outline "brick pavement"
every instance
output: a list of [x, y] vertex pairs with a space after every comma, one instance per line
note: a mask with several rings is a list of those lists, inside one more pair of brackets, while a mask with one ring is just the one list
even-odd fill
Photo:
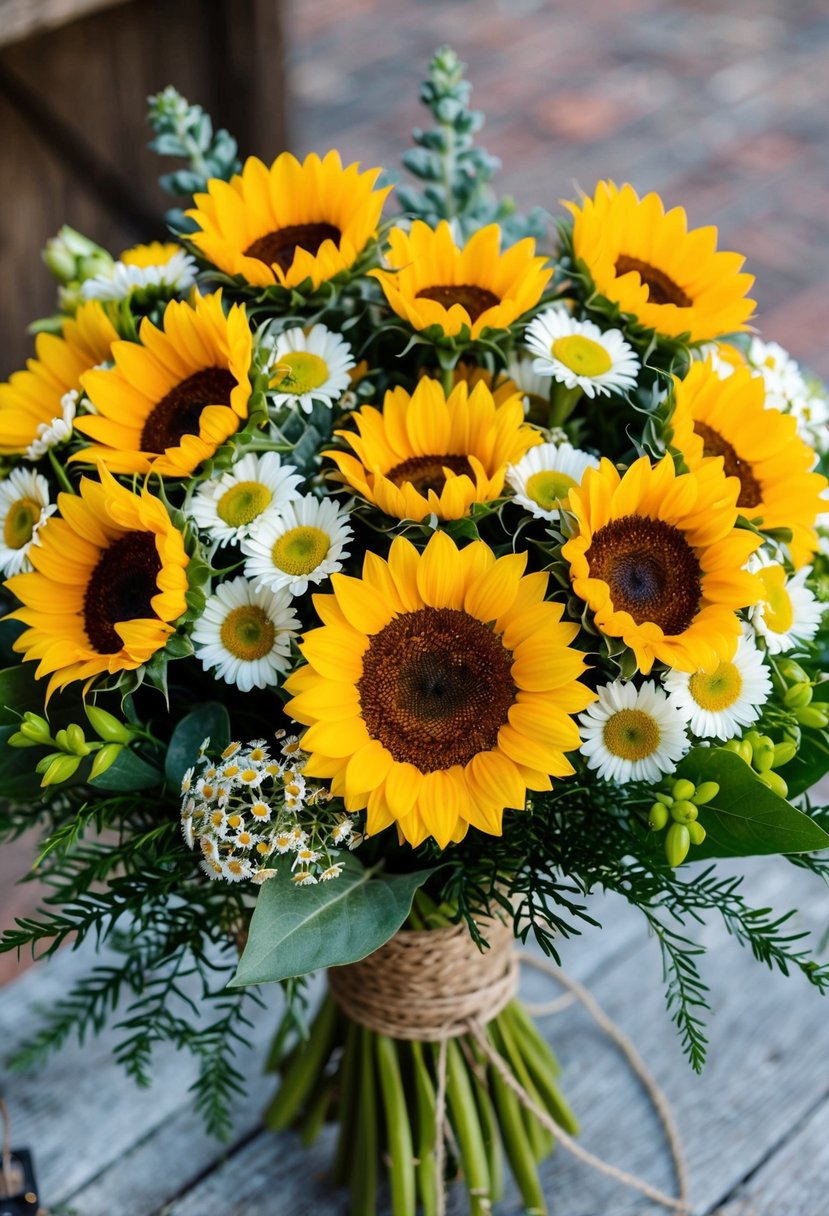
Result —
[[[505, 162], [499, 185], [526, 207], [540, 203], [554, 211], [558, 198], [572, 197], [576, 183], [588, 191], [600, 176], [632, 181], [639, 191], [658, 189], [669, 205], [684, 204], [694, 225], [717, 223], [723, 246], [744, 251], [758, 280], [759, 320], [767, 334], [829, 378], [829, 343], [825, 340], [826, 288], [829, 274], [829, 7], [826, 0], [579, 0], [339, 0], [290, 0], [287, 6], [292, 141], [297, 152], [337, 146], [347, 158], [396, 169], [412, 126], [424, 121], [416, 90], [433, 49], [448, 41], [470, 66], [474, 102], [489, 113], [482, 142]], [[30, 842], [0, 849], [0, 925], [27, 910], [35, 894], [31, 887], [11, 889], [12, 877], [28, 865]], [[9, 973], [12, 961], [0, 959], [0, 983]]]

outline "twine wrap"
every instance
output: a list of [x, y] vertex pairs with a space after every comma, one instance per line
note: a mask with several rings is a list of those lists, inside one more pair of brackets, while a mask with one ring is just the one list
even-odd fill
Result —
[[329, 987], [336, 1001], [351, 1019], [377, 1033], [404, 1040], [439, 1042], [468, 1033], [470, 1022], [488, 1023], [500, 1014], [517, 993], [518, 969], [512, 926], [493, 919], [481, 927], [490, 948], [480, 951], [463, 923], [430, 931], [401, 931], [377, 951], [357, 963], [328, 970]]
[[[330, 991], [348, 1017], [376, 1033], [399, 1039], [438, 1043], [435, 1164], [436, 1182], [435, 1211], [444, 1216], [446, 1199], [442, 1181], [447, 1129], [446, 1117], [447, 1041], [468, 1034], [521, 1104], [556, 1138], [561, 1147], [588, 1166], [676, 1213], [690, 1214], [687, 1174], [680, 1139], [667, 1100], [632, 1044], [583, 986], [567, 977], [547, 960], [515, 952], [512, 926], [495, 919], [480, 927], [490, 949], [479, 951], [464, 924], [428, 931], [402, 930], [376, 952], [356, 963], [328, 970]], [[665, 1132], [677, 1181], [679, 1197], [671, 1196], [582, 1148], [528, 1093], [490, 1042], [484, 1029], [517, 994], [519, 961], [529, 964], [566, 988], [567, 995], [535, 1010], [537, 1017], [559, 1011], [578, 1000], [627, 1058], [651, 1100]]]

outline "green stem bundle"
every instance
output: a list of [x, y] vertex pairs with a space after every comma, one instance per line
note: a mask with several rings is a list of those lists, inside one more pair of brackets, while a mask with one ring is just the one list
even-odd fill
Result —
[[[312, 1023], [308, 1039], [285, 1056], [280, 1089], [265, 1114], [264, 1125], [276, 1131], [297, 1127], [306, 1145], [313, 1142], [328, 1116], [339, 1122], [339, 1141], [333, 1168], [334, 1179], [350, 1189], [352, 1216], [376, 1216], [378, 1183], [385, 1171], [389, 1182], [392, 1216], [412, 1216], [419, 1208], [425, 1216], [436, 1216], [438, 1180], [436, 1176], [438, 1045], [391, 1038], [355, 1024], [327, 993]], [[460, 1178], [468, 1191], [470, 1216], [486, 1216], [502, 1195], [505, 1156], [528, 1212], [536, 1215], [547, 1211], [537, 1166], [553, 1148], [553, 1139], [489, 1064], [472, 1036], [463, 1035], [447, 1043], [445, 1134], [447, 1147], [443, 1185]], [[560, 1069], [553, 1053], [518, 1000], [514, 1000], [486, 1026], [487, 1037], [525, 1089], [561, 1128], [575, 1135], [578, 1124], [555, 1083]]]

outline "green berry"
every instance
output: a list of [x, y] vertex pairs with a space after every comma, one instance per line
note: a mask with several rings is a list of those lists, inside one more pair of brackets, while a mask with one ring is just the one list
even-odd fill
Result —
[[670, 807], [674, 800], [670, 794], [660, 791], [655, 791], [655, 799], [665, 806]]
[[783, 766], [793, 759], [797, 752], [797, 747], [796, 743], [790, 740], [785, 740], [776, 744], [774, 748], [774, 756], [771, 768], [776, 769]]
[[800, 683], [809, 683], [809, 678], [808, 673], [804, 670], [802, 666], [792, 659], [784, 659], [779, 661], [777, 666], [781, 676], [786, 680], [789, 685]]
[[800, 725], [812, 729], [824, 729], [829, 722], [829, 706], [822, 704], [810, 704], [795, 710], [795, 716]]
[[669, 865], [674, 868], [682, 864], [688, 853], [691, 841], [688, 827], [683, 824], [674, 822], [669, 828], [665, 840], [665, 851]]
[[772, 740], [767, 736], [762, 736], [758, 742], [753, 745], [753, 765], [757, 772], [761, 772], [768, 771], [772, 766], [774, 758], [774, 745]]
[[801, 681], [789, 687], [784, 694], [783, 699], [785, 705], [789, 708], [795, 710], [808, 706], [812, 702], [813, 692], [811, 683]]
[[662, 802], [654, 802], [650, 809], [648, 820], [649, 827], [654, 831], [661, 831], [666, 825], [669, 818], [669, 811]]
[[695, 791], [695, 787], [694, 783], [686, 779], [678, 779], [674, 784], [672, 788], [672, 792], [674, 799], [681, 801], [689, 801], [693, 796]]
[[788, 794], [788, 786], [784, 779], [776, 772], [769, 770], [757, 774], [759, 780], [763, 782], [772, 792], [785, 799]]
[[718, 782], [709, 781], [701, 783], [697, 786], [692, 800], [697, 806], [701, 806], [710, 802], [719, 792], [720, 788]]
[[695, 821], [698, 815], [698, 809], [692, 802], [685, 800], [675, 803], [671, 809], [671, 814], [675, 821], [686, 824]]

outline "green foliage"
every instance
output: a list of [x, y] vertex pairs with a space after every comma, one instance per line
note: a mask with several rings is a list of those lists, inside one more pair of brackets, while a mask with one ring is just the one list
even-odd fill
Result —
[[678, 775], [699, 784], [706, 780], [719, 783], [719, 791], [710, 802], [699, 809], [699, 820], [707, 834], [703, 843], [694, 850], [693, 857], [735, 857], [767, 854], [808, 852], [829, 847], [829, 835], [810, 817], [770, 790], [741, 757], [722, 748], [694, 748], [677, 767]]
[[437, 125], [429, 130], [414, 129], [412, 138], [417, 147], [404, 153], [403, 162], [407, 170], [424, 185], [422, 189], [400, 184], [395, 193], [404, 210], [434, 227], [441, 220], [457, 220], [465, 241], [476, 230], [490, 223], [500, 223], [507, 245], [527, 236], [543, 237], [549, 216], [539, 207], [525, 216], [516, 213], [513, 199], [497, 199], [489, 183], [500, 164], [500, 160], [474, 145], [474, 137], [484, 124], [483, 113], [468, 108], [471, 85], [464, 78], [465, 66], [450, 47], [442, 47], [430, 62], [427, 79], [421, 87], [420, 100], [430, 111]]
[[185, 773], [198, 759], [200, 746], [206, 738], [210, 739], [214, 748], [223, 749], [230, 741], [230, 721], [227, 711], [223, 705], [217, 702], [207, 702], [197, 709], [190, 712], [177, 723], [170, 740], [165, 759], [165, 772], [168, 780], [178, 790]]
[[[160, 155], [187, 160], [187, 166], [159, 177], [161, 188], [173, 196], [190, 197], [195, 193], [204, 191], [209, 178], [228, 180], [240, 167], [235, 140], [224, 128], [214, 132], [210, 116], [198, 105], [192, 105], [172, 85], [148, 99], [148, 120], [155, 134], [148, 146]], [[179, 209], [167, 213], [168, 223], [179, 233], [192, 232], [193, 226]]]
[[406, 875], [387, 874], [363, 867], [354, 855], [344, 855], [344, 868], [338, 879], [303, 888], [293, 883], [287, 859], [277, 866], [277, 874], [262, 886], [251, 922], [248, 941], [231, 985], [235, 986], [280, 981], [334, 965], [342, 965], [362, 959], [388, 941], [402, 925], [410, 912], [415, 891], [428, 879], [432, 870], [422, 870]]

